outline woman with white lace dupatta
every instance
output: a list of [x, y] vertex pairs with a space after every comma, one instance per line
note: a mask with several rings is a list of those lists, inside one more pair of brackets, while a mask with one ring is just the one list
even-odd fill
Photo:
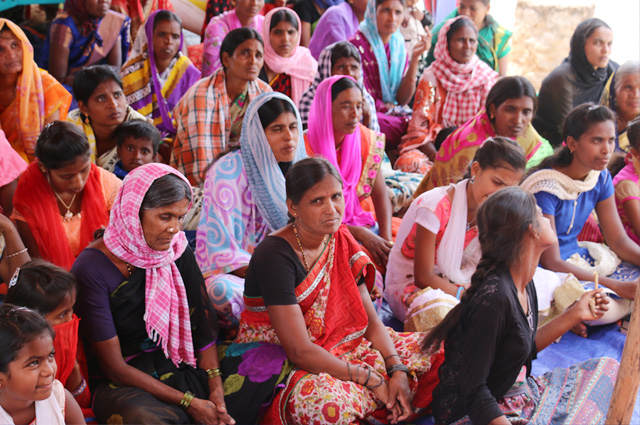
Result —
[[[628, 265], [633, 270], [628, 274], [633, 280], [623, 281], [606, 277], [615, 272], [621, 260], [640, 266], [640, 247], [628, 237], [617, 212], [612, 179], [607, 167], [615, 148], [615, 118], [613, 112], [605, 106], [583, 104], [573, 109], [564, 122], [563, 131], [564, 146], [559, 148], [554, 155], [545, 159], [523, 183], [522, 188], [535, 196], [538, 204], [558, 235], [558, 242], [543, 253], [540, 262], [543, 268], [557, 272], [571, 273], [583, 281], [594, 281], [594, 270], [599, 273], [599, 282], [616, 293], [619, 297], [629, 300], [633, 300], [638, 280], [638, 269]], [[598, 216], [600, 228], [608, 247], [598, 243], [578, 244], [578, 236], [594, 209]], [[611, 317], [612, 311], [618, 311], [614, 299], [607, 315], [614, 322], [628, 313], [632, 303], [627, 302], [620, 306], [618, 318]]]
[[516, 142], [503, 137], [489, 138], [477, 152], [471, 165], [468, 178], [447, 187], [438, 187], [419, 196], [413, 203], [404, 217], [390, 255], [387, 270], [385, 295], [396, 317], [405, 322], [405, 330], [426, 331], [437, 325], [458, 302], [464, 290], [468, 287], [481, 255], [475, 216], [477, 209], [488, 196], [503, 187], [518, 185], [523, 177], [526, 161], [523, 149]]

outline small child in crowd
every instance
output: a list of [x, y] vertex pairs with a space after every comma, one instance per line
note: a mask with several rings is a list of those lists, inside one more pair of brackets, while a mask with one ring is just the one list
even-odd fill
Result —
[[85, 423], [80, 407], [71, 395], [55, 377], [57, 369], [53, 345], [54, 332], [48, 322], [39, 314], [26, 308], [6, 303], [0, 306], [0, 424], [43, 424], [56, 425]]
[[640, 117], [636, 117], [627, 127], [627, 133], [630, 146], [630, 152], [625, 159], [626, 164], [618, 173], [613, 180], [617, 208], [626, 231], [630, 238], [635, 242], [640, 245]]
[[138, 120], [124, 121], [115, 131], [117, 142], [117, 153], [120, 160], [116, 163], [114, 173], [117, 176], [122, 179], [131, 171], [140, 166], [153, 162], [157, 162], [156, 159], [161, 139], [160, 133], [155, 126], [146, 121]]
[[[6, 298], [7, 303], [33, 310], [43, 316], [55, 332], [54, 344], [57, 369], [55, 377], [63, 386], [69, 390], [80, 405], [86, 409], [90, 404], [90, 395], [86, 380], [82, 375], [77, 359], [79, 347], [78, 340], [78, 331], [79, 319], [73, 312], [73, 308], [76, 298], [76, 283], [72, 274], [57, 266], [42, 260], [33, 260], [26, 263], [17, 270], [10, 282]], [[84, 363], [83, 351], [80, 356]]]

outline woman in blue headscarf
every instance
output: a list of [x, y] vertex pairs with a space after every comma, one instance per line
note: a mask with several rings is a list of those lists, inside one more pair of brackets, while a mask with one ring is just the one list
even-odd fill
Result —
[[244, 308], [243, 298], [244, 278], [253, 250], [268, 234], [285, 226], [288, 222], [285, 187], [285, 175], [292, 164], [306, 157], [305, 147], [302, 137], [302, 126], [297, 109], [290, 98], [277, 92], [263, 93], [253, 100], [248, 107], [243, 124], [240, 148], [223, 156], [212, 165], [206, 175], [202, 211], [196, 237], [196, 258], [204, 276], [210, 301], [220, 317], [222, 326], [229, 328], [237, 327], [240, 314]]
[[396, 107], [408, 104], [414, 93], [419, 59], [431, 40], [421, 38], [415, 45], [410, 55], [406, 51], [404, 39], [399, 30], [404, 17], [404, 0], [369, 0], [364, 21], [360, 23], [360, 28], [349, 41], [357, 47], [362, 57], [364, 82], [366, 88], [376, 101], [376, 108], [381, 130], [387, 137], [387, 147], [395, 148], [406, 131], [410, 116], [407, 111]]

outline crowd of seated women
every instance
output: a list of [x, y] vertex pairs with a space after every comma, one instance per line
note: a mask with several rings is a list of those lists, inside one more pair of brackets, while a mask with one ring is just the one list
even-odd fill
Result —
[[[398, 423], [433, 413], [436, 423], [592, 423], [603, 424], [619, 364], [611, 358], [597, 358], [534, 378], [531, 366], [538, 353], [569, 330], [587, 338], [587, 327], [617, 322], [629, 314], [640, 277], [640, 63], [632, 60], [619, 66], [609, 59], [614, 30], [596, 17], [580, 23], [571, 39], [569, 56], [546, 77], [538, 94], [527, 78], [507, 75], [511, 33], [490, 17], [490, 0], [465, 0], [433, 29], [430, 6], [414, 0], [208, 1], [201, 49], [187, 49], [182, 22], [169, 1], [68, 0], [51, 25], [39, 58], [19, 22], [0, 18], [0, 278], [7, 303], [37, 311], [55, 331], [56, 377], [68, 391], [66, 401], [80, 405], [86, 420], [102, 423]], [[51, 396], [34, 398], [36, 409], [17, 409], [6, 361], [0, 362], [0, 418], [46, 422], [51, 411], [37, 408], [44, 399], [64, 422], [66, 409]], [[387, 305], [401, 326], [386, 328], [378, 312]]]

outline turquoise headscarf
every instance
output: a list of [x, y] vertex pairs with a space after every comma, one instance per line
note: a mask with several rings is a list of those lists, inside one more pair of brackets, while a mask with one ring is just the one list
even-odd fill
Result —
[[378, 65], [380, 77], [382, 94], [384, 102], [396, 103], [396, 95], [401, 82], [406, 62], [407, 54], [404, 39], [399, 30], [393, 34], [389, 43], [391, 64], [390, 65], [386, 54], [385, 47], [378, 32], [376, 16], [376, 0], [369, 0], [365, 14], [365, 18], [360, 24], [360, 30], [369, 42], [372, 47]]
[[292, 100], [288, 97], [278, 92], [267, 92], [261, 94], [251, 101], [248, 107], [243, 121], [240, 144], [242, 158], [252, 194], [256, 201], [259, 212], [266, 221], [270, 229], [274, 231], [283, 227], [287, 224], [288, 220], [286, 201], [285, 177], [282, 172], [267, 139], [259, 117], [258, 111], [262, 105], [274, 98], [282, 99], [290, 103], [295, 111], [299, 132], [298, 141], [293, 163], [307, 157], [303, 136], [302, 125], [299, 113]]

